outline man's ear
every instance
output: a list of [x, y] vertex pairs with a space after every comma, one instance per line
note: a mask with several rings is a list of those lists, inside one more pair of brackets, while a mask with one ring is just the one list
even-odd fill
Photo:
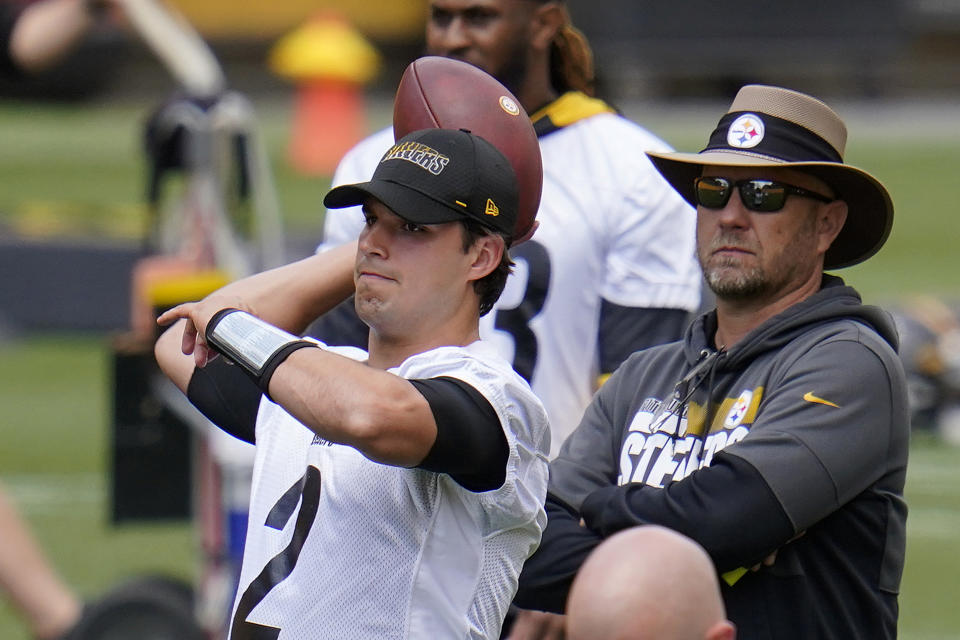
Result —
[[825, 253], [840, 232], [847, 218], [848, 206], [846, 202], [841, 200], [835, 200], [831, 202], [823, 204], [817, 214], [818, 248], [821, 252]]
[[709, 640], [735, 640], [736, 636], [736, 629], [732, 622], [726, 621], [722, 621], [714, 624], [707, 632], [706, 639]]
[[493, 272], [499, 265], [506, 248], [504, 240], [500, 235], [490, 234], [478, 237], [471, 252], [474, 258], [470, 266], [470, 275], [468, 279], [472, 281], [479, 280]]
[[530, 41], [532, 48], [540, 50], [548, 50], [555, 37], [562, 27], [570, 21], [566, 7], [559, 2], [551, 1], [538, 6], [534, 13]]

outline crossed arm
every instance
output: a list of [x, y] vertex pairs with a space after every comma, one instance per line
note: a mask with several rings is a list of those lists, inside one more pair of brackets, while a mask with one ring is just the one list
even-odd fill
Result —
[[[562, 612], [568, 588], [582, 561], [603, 538], [637, 524], [662, 524], [692, 537], [708, 551], [720, 572], [756, 565], [866, 490], [895, 464], [906, 464], [890, 452], [904, 450], [906, 420], [896, 381], [883, 384], [892, 374], [872, 351], [851, 340], [822, 340], [794, 363], [782, 380], [768, 388], [763, 408], [747, 437], [715, 455], [712, 464], [662, 488], [633, 483], [618, 486], [615, 479], [623, 423], [612, 418], [617, 384], [643, 387], [628, 375], [608, 383], [596, 397], [579, 428], [564, 447], [571, 452], [593, 452], [571, 457], [563, 454], [551, 464], [551, 492], [547, 506], [549, 523], [538, 551], [524, 566], [515, 603], [522, 607]], [[800, 400], [808, 389], [817, 389], [838, 402], [834, 407]], [[825, 362], [844, 363], [843, 376], [826, 374]]]

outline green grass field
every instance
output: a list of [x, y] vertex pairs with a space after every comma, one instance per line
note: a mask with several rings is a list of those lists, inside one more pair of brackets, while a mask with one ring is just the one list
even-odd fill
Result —
[[[0, 480], [11, 490], [60, 572], [81, 593], [93, 597], [127, 575], [158, 571], [193, 579], [198, 555], [193, 529], [186, 523], [113, 527], [107, 521], [106, 451], [109, 421], [108, 346], [103, 336], [31, 335], [0, 341], [0, 403], [4, 408], [0, 454]], [[27, 104], [0, 104], [0, 227], [34, 235], [73, 234], [136, 238], [144, 226], [144, 158], [141, 150], [142, 124], [151, 105], [42, 106]], [[891, 137], [874, 133], [860, 138], [853, 123], [848, 160], [871, 171], [888, 185], [898, 209], [890, 242], [876, 258], [843, 274], [872, 301], [900, 300], [922, 292], [960, 297], [954, 190], [956, 168], [960, 166], [960, 139], [919, 123], [916, 135]], [[960, 489], [960, 448], [949, 448], [930, 438], [914, 439], [907, 491], [910, 510], [907, 564], [901, 599], [901, 637], [910, 640], [960, 638]], [[260, 109], [288, 228], [306, 237], [319, 234], [321, 200], [328, 180], [299, 176], [285, 166], [283, 155], [288, 111], [284, 102], [276, 101]], [[638, 112], [638, 117], [680, 149], [699, 148], [725, 104], [697, 120], [665, 116], [649, 105]], [[26, 636], [10, 608], [0, 601], [0, 639], [26, 640]], [[382, 122], [388, 110], [381, 105], [373, 110], [373, 123]]]

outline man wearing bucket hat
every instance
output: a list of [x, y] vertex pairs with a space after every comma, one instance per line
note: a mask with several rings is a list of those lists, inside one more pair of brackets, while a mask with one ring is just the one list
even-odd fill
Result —
[[842, 162], [847, 130], [838, 115], [816, 98], [781, 88], [753, 85], [742, 88], [701, 153], [649, 153], [657, 168], [697, 210], [698, 254], [706, 280], [716, 295], [716, 308], [697, 319], [680, 342], [635, 353], [599, 392], [551, 468], [547, 507], [549, 522], [541, 547], [525, 566], [516, 603], [527, 608], [561, 612], [570, 583], [587, 553], [606, 537], [635, 524], [661, 524], [689, 536], [706, 549], [723, 578], [722, 590], [728, 614], [743, 638], [894, 638], [898, 613], [897, 596], [904, 560], [906, 507], [903, 498], [908, 445], [907, 401], [894, 326], [886, 312], [862, 304], [856, 291], [823, 270], [858, 264], [879, 250], [891, 229], [893, 208], [885, 188], [868, 173]]
[[[544, 527], [549, 433], [545, 410], [522, 378], [478, 337], [478, 320], [498, 297], [511, 267], [506, 251], [516, 219], [518, 195], [515, 176], [506, 158], [486, 141], [465, 131], [431, 129], [407, 135], [385, 153], [370, 182], [340, 186], [327, 194], [324, 204], [334, 209], [362, 203], [366, 224], [353, 248], [344, 246], [232, 284], [204, 300], [175, 307], [158, 319], [163, 324], [182, 319], [159, 339], [155, 352], [163, 370], [217, 425], [257, 445], [249, 524], [231, 628], [231, 638], [497, 638], [523, 563], [537, 545]], [[297, 337], [309, 322], [354, 291], [358, 314], [370, 327], [369, 350], [330, 346]], [[219, 353], [236, 366], [209, 359], [210, 353]]]

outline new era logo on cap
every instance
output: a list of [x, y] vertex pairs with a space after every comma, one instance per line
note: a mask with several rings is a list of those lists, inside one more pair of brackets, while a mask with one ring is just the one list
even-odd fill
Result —
[[325, 195], [324, 204], [329, 208], [339, 208], [361, 204], [368, 197], [376, 198], [402, 218], [418, 224], [434, 224], [456, 221], [468, 217], [508, 237], [512, 236], [516, 220], [518, 199], [517, 182], [512, 166], [503, 154], [484, 139], [465, 130], [426, 129], [406, 135], [386, 152], [369, 182], [337, 187]]

